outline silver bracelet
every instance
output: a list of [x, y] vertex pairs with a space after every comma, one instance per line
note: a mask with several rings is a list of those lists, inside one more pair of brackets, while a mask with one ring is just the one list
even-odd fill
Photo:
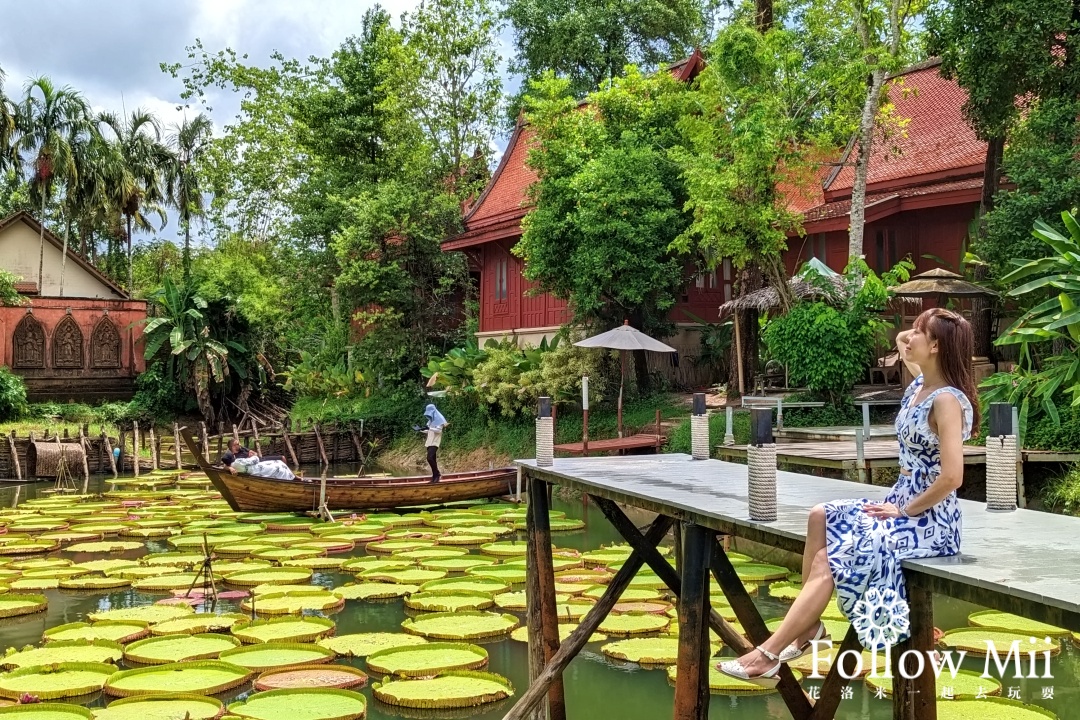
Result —
[[903, 517], [908, 517], [908, 518], [912, 517], [908, 514], [906, 507], [898, 507], [899, 511]]

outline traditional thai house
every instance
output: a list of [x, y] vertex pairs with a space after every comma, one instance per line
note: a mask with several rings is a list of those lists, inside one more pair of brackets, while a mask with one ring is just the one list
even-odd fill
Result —
[[[889, 268], [905, 256], [911, 256], [919, 271], [938, 266], [956, 268], [980, 199], [985, 146], [966, 123], [961, 112], [966, 93], [954, 82], [940, 76], [938, 60], [912, 67], [890, 79], [887, 98], [892, 105], [891, 120], [876, 131], [868, 182], [864, 247], [868, 263], [877, 271]], [[526, 191], [537, 175], [525, 163], [532, 132], [520, 121], [490, 182], [464, 214], [464, 232], [442, 244], [445, 251], [465, 251], [480, 292], [480, 339], [503, 336], [534, 344], [570, 320], [565, 302], [545, 294], [533, 294], [534, 286], [522, 276], [522, 260], [509, 252], [521, 235], [521, 220], [530, 211]], [[815, 256], [839, 272], [847, 263], [850, 201], [857, 145], [852, 141], [842, 155], [823, 169], [820, 184], [787, 192], [789, 207], [803, 216], [803, 235], [791, 236], [784, 260], [790, 274], [806, 260]], [[676, 337], [666, 340], [690, 359], [698, 354], [700, 320], [718, 322], [720, 305], [732, 298], [732, 269], [727, 261], [709, 274], [688, 273], [685, 294], [670, 316], [680, 330]], [[689, 80], [704, 67], [700, 55], [672, 67], [678, 77]]]
[[[147, 315], [147, 302], [132, 298], [69, 246], [66, 263], [63, 256], [63, 242], [26, 212], [17, 213], [0, 221], [0, 267], [22, 279], [15, 286], [25, 304], [18, 306], [0, 306], [0, 363], [24, 378], [31, 401], [58, 400], [94, 401], [130, 398], [134, 391], [134, 378], [145, 369], [141, 343], [142, 325]], [[39, 257], [43, 247], [43, 262], [39, 285]]]

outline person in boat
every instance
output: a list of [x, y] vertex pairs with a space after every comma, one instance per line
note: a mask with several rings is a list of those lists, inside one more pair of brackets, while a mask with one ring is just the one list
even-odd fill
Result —
[[736, 659], [718, 664], [721, 673], [767, 687], [778, 684], [780, 666], [811, 652], [818, 643], [830, 644], [831, 638], [821, 618], [835, 591], [839, 609], [852, 623], [864, 648], [879, 652], [910, 637], [908, 597], [901, 562], [906, 559], [951, 556], [960, 552], [962, 515], [957, 493], [964, 475], [963, 444], [979, 426], [980, 416], [971, 363], [974, 342], [971, 326], [962, 316], [939, 307], [921, 313], [911, 330], [901, 332], [896, 339], [902, 360], [915, 379], [906, 390], [896, 422], [900, 451], [900, 475], [883, 503], [864, 499], [837, 500], [815, 506], [809, 513], [802, 574], [802, 588], [780, 627], [766, 642]]
[[439, 411], [434, 404], [428, 404], [425, 409], [424, 414], [427, 421], [427, 426], [423, 428], [414, 425], [414, 429], [426, 434], [425, 442], [427, 455], [427, 460], [432, 472], [432, 482], [438, 482], [441, 477], [437, 462], [437, 456], [441, 443], [443, 431], [448, 424], [445, 418]]
[[288, 480], [297, 479], [284, 461], [283, 456], [275, 455], [261, 457], [242, 445], [235, 438], [229, 442], [229, 450], [221, 457], [221, 462], [233, 475], [246, 474], [273, 479]]

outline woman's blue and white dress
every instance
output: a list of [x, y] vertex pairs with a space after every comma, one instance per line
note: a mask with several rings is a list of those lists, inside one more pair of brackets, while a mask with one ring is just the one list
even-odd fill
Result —
[[[906, 559], [955, 555], [960, 549], [962, 515], [956, 493], [952, 492], [936, 505], [914, 517], [875, 519], [862, 510], [868, 499], [842, 500], [825, 504], [827, 557], [836, 588], [839, 608], [855, 627], [863, 646], [871, 650], [904, 641], [910, 635], [906, 585], [900, 563]], [[899, 461], [902, 472], [885, 500], [902, 509], [929, 487], [941, 471], [939, 441], [929, 424], [929, 416], [935, 397], [944, 392], [954, 394], [963, 409], [963, 439], [970, 437], [973, 414], [971, 404], [962, 391], [952, 387], [937, 389], [916, 405], [913, 401], [924, 383], [921, 374], [906, 390], [896, 422], [900, 451]]]

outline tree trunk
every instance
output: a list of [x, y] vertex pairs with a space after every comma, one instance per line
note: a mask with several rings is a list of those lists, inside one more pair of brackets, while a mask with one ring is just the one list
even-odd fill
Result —
[[190, 222], [189, 220], [184, 223], [184, 245], [182, 261], [183, 267], [183, 279], [185, 287], [189, 285], [190, 281], [191, 259]]
[[[995, 197], [999, 186], [1004, 144], [1004, 136], [989, 138], [984, 165], [984, 173], [982, 193], [980, 202], [978, 235], [979, 239], [985, 238], [987, 232], [986, 215], [993, 210]], [[974, 338], [974, 355], [993, 358], [992, 316], [993, 304], [988, 297], [973, 297], [972, 302], [972, 326]], [[981, 264], [975, 264], [972, 273], [974, 281], [985, 281], [989, 275], [988, 266]]]
[[[737, 312], [737, 318], [732, 318], [739, 323], [739, 343], [732, 341], [729, 351], [730, 358], [727, 383], [727, 398], [738, 398], [744, 393], [752, 393], [759, 349], [758, 314], [756, 310]], [[742, 297], [763, 287], [763, 278], [760, 268], [753, 263], [739, 271], [736, 288], [738, 297]], [[739, 388], [739, 378], [740, 348], [744, 383], [742, 393]]]
[[39, 296], [44, 296], [43, 285], [43, 252], [45, 212], [46, 198], [45, 191], [43, 188], [42, 195], [40, 217], [38, 218], [39, 226], [39, 261], [38, 290]]
[[984, 165], [983, 185], [980, 206], [980, 235], [984, 234], [984, 218], [994, 207], [994, 197], [998, 191], [1005, 138], [1001, 136], [989, 139]]
[[864, 243], [866, 187], [874, 133], [876, 116], [884, 86], [886, 75], [885, 70], [879, 68], [871, 72], [869, 86], [860, 121], [858, 133], [858, 153], [852, 190], [850, 208], [849, 242], [848, 257], [849, 262], [864, 255]]
[[634, 350], [632, 354], [637, 388], [640, 395], [645, 395], [652, 391], [652, 385], [647, 363], [646, 351], [642, 350]]
[[755, 0], [756, 28], [760, 34], [764, 34], [772, 28], [774, 19], [773, 4], [773, 0]]
[[59, 296], [63, 298], [64, 292], [64, 284], [66, 272], [66, 260], [68, 251], [68, 247], [70, 226], [70, 222], [65, 222], [62, 256], [62, 265], [59, 289]]
[[132, 242], [132, 219], [130, 215], [126, 216], [127, 229], [127, 288], [129, 295], [133, 295], [133, 265]]
[[195, 363], [192, 372], [192, 381], [199, 410], [208, 424], [213, 425], [215, 415], [211, 401], [209, 387], [210, 378], [206, 357], [200, 357]]

